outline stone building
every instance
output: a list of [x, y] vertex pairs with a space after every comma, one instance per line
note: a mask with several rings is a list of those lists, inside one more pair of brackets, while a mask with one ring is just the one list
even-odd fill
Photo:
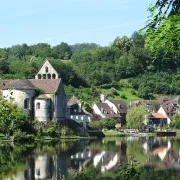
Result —
[[[49, 62], [50, 61], [46, 61], [36, 76], [36, 78], [36, 79], [28, 79], [8, 80], [0, 80], [0, 90], [4, 99], [17, 103], [21, 107], [23, 108], [28, 120], [29, 119], [36, 119], [40, 121], [47, 121], [53, 119], [57, 121], [61, 120], [65, 120], [67, 117], [67, 99], [66, 94], [64, 90], [63, 85], [61, 78], [58, 78], [59, 76], [55, 70]], [[44, 77], [46, 71], [46, 78]], [[51, 76], [53, 78], [47, 78]], [[41, 78], [37, 78], [41, 76]]]
[[35, 79], [59, 79], [60, 77], [56, 70], [54, 68], [47, 59], [45, 62], [38, 72], [35, 77]]

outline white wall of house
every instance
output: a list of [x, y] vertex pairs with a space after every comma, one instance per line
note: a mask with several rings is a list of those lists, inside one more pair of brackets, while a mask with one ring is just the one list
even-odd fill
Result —
[[109, 108], [113, 109], [113, 110], [117, 115], [118, 113], [118, 111], [116, 106], [111, 102], [107, 99], [106, 101], [105, 99], [105, 103], [106, 103], [111, 107]]
[[[32, 98], [34, 97], [35, 93], [35, 91], [33, 90], [15, 90], [11, 89], [13, 90], [2, 90], [2, 94], [3, 98], [7, 100], [12, 102], [16, 102], [18, 106], [22, 107], [24, 110], [24, 114], [25, 112], [26, 116], [29, 116], [30, 115], [30, 111], [31, 111], [33, 107], [33, 103]], [[27, 105], [25, 108], [25, 101], [27, 101]]]
[[158, 111], [158, 113], [160, 113], [164, 115], [167, 119], [167, 124], [170, 124], [171, 120], [170, 119], [165, 111], [162, 106], [161, 106]]
[[104, 116], [101, 111], [95, 103], [92, 108], [95, 114], [99, 115], [100, 117], [105, 118], [105, 114]]

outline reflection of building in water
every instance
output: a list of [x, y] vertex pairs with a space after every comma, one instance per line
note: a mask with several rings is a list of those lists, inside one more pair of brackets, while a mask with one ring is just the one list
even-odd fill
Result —
[[127, 164], [126, 146], [126, 144], [121, 143], [121, 145], [119, 146], [117, 151], [115, 152], [109, 152], [103, 151], [95, 155], [93, 159], [93, 163], [94, 167], [98, 167], [98, 165], [101, 169], [101, 172], [103, 172], [111, 170], [111, 169], [119, 167], [121, 165], [123, 166]]
[[55, 160], [55, 175], [54, 179], [56, 180], [60, 180], [64, 178], [67, 179], [68, 175], [68, 169], [69, 161], [69, 157], [65, 155], [63, 156], [64, 155], [60, 156], [62, 155], [58, 155], [56, 156], [54, 162]]
[[[148, 141], [144, 143], [143, 146], [147, 153], [150, 152], [152, 153], [149, 153], [149, 157], [146, 163], [147, 164], [156, 165], [163, 167], [174, 168], [172, 167], [180, 168], [180, 156], [178, 152], [177, 152], [173, 149], [173, 145], [170, 140], [166, 141], [162, 138], [151, 138], [147, 140]], [[158, 160], [159, 158], [159, 162]]]
[[161, 160], [162, 161], [163, 161], [171, 147], [171, 144], [169, 140], [167, 146], [162, 146], [155, 148], [152, 152], [153, 155], [158, 155]]
[[92, 154], [91, 150], [87, 150], [86, 146], [82, 152], [78, 152], [70, 157], [71, 161], [70, 159], [70, 164], [71, 168], [76, 169], [80, 170], [78, 171], [82, 170], [83, 165], [85, 164], [88, 159], [92, 156]]
[[41, 155], [36, 158], [35, 159], [35, 179], [39, 180], [44, 179], [48, 179], [52, 178], [53, 168], [53, 162], [51, 157], [47, 155]]

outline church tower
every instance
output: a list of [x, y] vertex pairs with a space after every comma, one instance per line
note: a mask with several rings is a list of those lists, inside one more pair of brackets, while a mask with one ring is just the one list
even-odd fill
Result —
[[59, 79], [59, 75], [52, 65], [50, 63], [47, 59], [41, 68], [38, 72], [35, 77], [35, 79]]

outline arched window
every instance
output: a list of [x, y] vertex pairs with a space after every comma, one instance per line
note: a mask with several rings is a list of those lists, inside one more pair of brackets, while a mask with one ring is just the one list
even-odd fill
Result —
[[45, 67], [45, 72], [48, 73], [48, 67]]
[[41, 74], [38, 74], [38, 79], [41, 79]]
[[24, 109], [29, 109], [29, 98], [26, 98], [24, 101]]
[[50, 79], [51, 79], [51, 74], [47, 74], [47, 78]]
[[56, 74], [52, 74], [52, 78], [55, 79], [56, 79]]
[[39, 101], [36, 105], [36, 109], [40, 109], [40, 104]]
[[43, 74], [43, 79], [46, 79], [46, 74]]

